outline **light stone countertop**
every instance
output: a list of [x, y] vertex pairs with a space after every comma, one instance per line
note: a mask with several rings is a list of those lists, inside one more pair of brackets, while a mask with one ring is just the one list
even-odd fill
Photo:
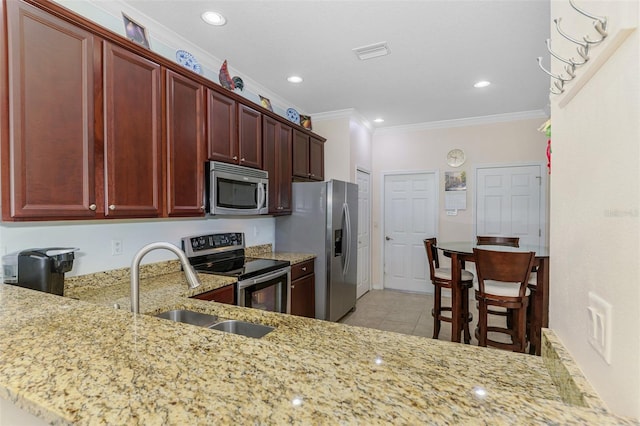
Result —
[[[277, 329], [259, 340], [128, 312], [128, 274], [122, 270], [71, 278], [64, 293], [71, 297], [60, 297], [8, 285], [0, 284], [0, 397], [54, 424], [142, 424], [146, 425], [231, 424], [638, 424], [610, 414], [573, 366], [567, 368], [570, 385], [560, 384], [544, 358], [387, 332], [193, 299], [182, 274], [168, 261], [159, 269], [153, 265], [143, 268], [141, 287], [141, 312], [151, 314], [170, 309], [181, 308], [273, 326]], [[545, 353], [560, 345], [555, 361], [561, 365], [573, 363], [551, 331], [545, 330]], [[204, 292], [230, 283], [234, 279], [200, 274]], [[570, 386], [575, 396], [568, 398], [560, 392]], [[118, 302], [124, 309], [112, 308]]]

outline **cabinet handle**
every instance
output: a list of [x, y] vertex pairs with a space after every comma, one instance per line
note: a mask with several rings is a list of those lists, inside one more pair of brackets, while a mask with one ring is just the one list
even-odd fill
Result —
[[203, 204], [200, 208], [201, 210], [205, 210], [205, 206]]
[[245, 158], [241, 158], [240, 162], [241, 160], [241, 162], [245, 162]]
[[112, 204], [113, 205], [109, 205], [109, 210], [113, 211], [114, 210], [116, 209], [116, 206]]
[[295, 289], [295, 285], [293, 285], [292, 284], [291, 289]]
[[307, 268], [305, 267], [303, 267], [301, 268], [303, 272], [306, 272], [307, 270]]
[[90, 210], [95, 211], [96, 211], [97, 207], [97, 205], [95, 204], [91, 204], [89, 207]]
[[278, 206], [277, 208], [278, 210], [282, 210], [284, 208], [282, 206]]
[[238, 160], [238, 157], [237, 156], [233, 156], [232, 159], [234, 160]]

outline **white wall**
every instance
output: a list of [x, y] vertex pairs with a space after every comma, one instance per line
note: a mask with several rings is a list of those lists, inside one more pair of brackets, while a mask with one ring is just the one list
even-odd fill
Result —
[[372, 169], [373, 135], [371, 130], [364, 124], [362, 120], [356, 117], [352, 117], [349, 123], [349, 127], [351, 146], [351, 162], [350, 166], [351, 170], [351, 182], [357, 182], [356, 170], [359, 166], [362, 169], [370, 172]]
[[313, 115], [313, 131], [327, 139], [324, 145], [324, 172], [326, 180], [333, 179], [351, 182], [350, 167], [349, 169], [350, 159], [349, 117], [342, 117], [329, 120], [316, 120]]
[[[419, 172], [424, 171], [438, 171], [440, 179], [439, 189], [440, 211], [439, 217], [438, 238], [451, 241], [474, 240], [474, 199], [475, 183], [474, 168], [481, 165], [533, 163], [546, 163], [546, 136], [537, 130], [546, 119], [541, 112], [526, 114], [487, 118], [492, 121], [486, 124], [479, 124], [482, 120], [462, 120], [442, 123], [438, 128], [414, 126], [406, 128], [388, 129], [374, 133], [373, 142], [373, 162], [372, 265], [378, 265], [372, 272], [372, 281], [374, 288], [383, 288], [382, 268], [383, 262], [384, 228], [383, 205], [383, 174], [388, 172], [403, 171]], [[467, 209], [458, 211], [458, 216], [447, 216], [444, 209], [444, 171], [467, 171]], [[448, 166], [446, 162], [447, 151], [458, 147], [465, 151], [467, 159], [463, 166], [455, 169]], [[513, 119], [526, 116], [538, 118], [519, 119], [512, 121], [501, 122], [502, 119]]]
[[[34, 223], [0, 223], [0, 253], [9, 253], [30, 248], [51, 247], [77, 247], [81, 249], [76, 255], [73, 268], [66, 276], [73, 276], [130, 266], [135, 253], [146, 244], [157, 241], [167, 241], [180, 247], [180, 238], [205, 233], [230, 232], [244, 232], [247, 246], [271, 244], [275, 241], [275, 219], [271, 217], [264, 218], [202, 219], [122, 220], [46, 222]], [[150, 252], [142, 261], [147, 263], [176, 258], [174, 254], [166, 250]], [[111, 242], [115, 239], [123, 241], [123, 255], [112, 256]]]
[[[552, 96], [552, 146], [550, 262], [550, 324], [600, 395], [612, 410], [618, 414], [640, 417], [640, 249], [640, 36], [637, 29], [615, 50], [621, 24], [638, 22], [638, 2], [584, 2], [584, 8], [595, 14], [609, 16], [609, 38], [591, 50], [590, 64], [576, 70], [577, 79], [566, 84], [567, 95]], [[612, 356], [610, 366], [588, 343], [588, 322], [587, 309], [589, 292], [593, 292], [612, 305]], [[552, 1], [552, 17], [561, 17], [567, 31], [597, 37], [591, 26], [592, 20], [582, 17], [570, 9], [566, 1]], [[572, 45], [552, 33], [554, 47], [562, 54], [575, 52]], [[566, 105], [560, 105], [575, 88], [585, 84]], [[596, 71], [599, 59], [609, 54], [610, 58]], [[590, 80], [585, 79], [591, 72], [596, 72]], [[559, 64], [555, 64], [554, 72], [560, 72]]]

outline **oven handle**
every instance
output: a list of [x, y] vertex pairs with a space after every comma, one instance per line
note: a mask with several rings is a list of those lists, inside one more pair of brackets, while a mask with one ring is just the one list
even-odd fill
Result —
[[278, 277], [289, 273], [291, 268], [287, 267], [278, 270], [274, 272], [254, 278], [240, 281], [237, 283], [240, 289], [250, 286], [263, 283], [271, 280]]

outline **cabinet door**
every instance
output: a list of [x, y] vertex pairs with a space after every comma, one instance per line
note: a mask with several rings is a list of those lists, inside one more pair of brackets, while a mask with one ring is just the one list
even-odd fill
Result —
[[293, 154], [292, 171], [294, 176], [307, 179], [309, 178], [309, 136], [297, 130], [293, 130]]
[[291, 314], [294, 315], [303, 316], [311, 318], [315, 318], [315, 275], [313, 274], [299, 279], [292, 282], [291, 287]]
[[207, 127], [208, 149], [208, 158], [212, 160], [237, 163], [238, 157], [238, 145], [236, 120], [237, 114], [235, 101], [213, 90], [207, 88]]
[[276, 120], [265, 115], [263, 118], [263, 167], [269, 174], [269, 213], [275, 214], [291, 213], [291, 157], [292, 135], [292, 128], [282, 124]]
[[249, 167], [262, 168], [262, 132], [261, 113], [254, 109], [242, 104], [238, 105], [238, 119], [239, 159], [238, 164]]
[[324, 143], [320, 140], [310, 136], [309, 143], [309, 176], [312, 180], [316, 180], [320, 181], [324, 180]]
[[104, 151], [106, 184], [105, 191], [106, 215], [110, 217], [152, 217], [160, 215], [161, 180], [161, 101], [160, 66], [127, 50], [105, 42], [104, 52], [105, 110], [105, 147]]
[[167, 216], [204, 216], [204, 167], [205, 157], [204, 134], [204, 87], [190, 79], [166, 69], [165, 78], [166, 121], [165, 128], [166, 133], [167, 173], [166, 179], [167, 191]]
[[96, 215], [94, 173], [94, 39], [91, 34], [22, 2], [3, 2], [7, 12], [8, 68], [8, 99], [10, 132], [4, 132], [2, 152], [7, 155], [2, 162], [3, 220], [10, 220], [28, 218], [92, 218]]
[[192, 297], [201, 300], [212, 301], [227, 304], [235, 305], [235, 285], [229, 285], [210, 291]]
[[291, 213], [292, 209], [292, 149], [293, 129], [289, 126], [280, 123], [278, 134], [278, 142], [276, 154], [278, 173], [278, 188], [279, 202], [278, 204], [280, 213]]

